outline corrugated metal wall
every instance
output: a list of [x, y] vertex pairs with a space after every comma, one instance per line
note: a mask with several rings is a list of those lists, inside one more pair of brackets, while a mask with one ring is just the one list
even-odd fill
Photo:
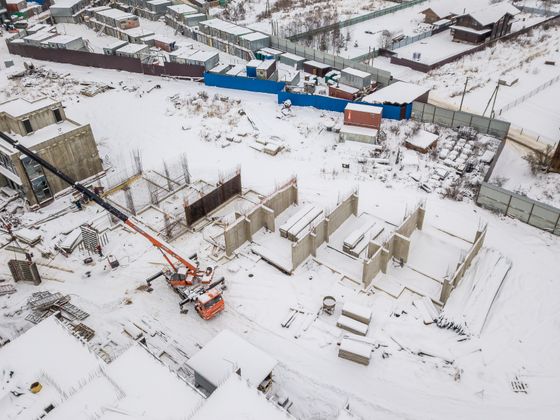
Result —
[[205, 85], [234, 89], [265, 93], [274, 94], [281, 92], [285, 88], [286, 82], [276, 82], [276, 81], [234, 76], [224, 75], [206, 72], [204, 76]]

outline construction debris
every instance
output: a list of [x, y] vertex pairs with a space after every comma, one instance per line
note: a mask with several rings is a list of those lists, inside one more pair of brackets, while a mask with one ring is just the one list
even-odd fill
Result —
[[0, 285], [0, 296], [2, 296], [15, 293], [16, 291], [15, 287], [11, 284], [6, 284], [8, 285]]
[[48, 291], [41, 292], [36, 292], [32, 294], [28, 301], [28, 306], [32, 311], [25, 319], [35, 324], [39, 323], [44, 319], [56, 312], [59, 312], [61, 317], [71, 322], [77, 321], [81, 321], [87, 318], [89, 314], [74, 305], [70, 303], [70, 296], [58, 292], [54, 294]]

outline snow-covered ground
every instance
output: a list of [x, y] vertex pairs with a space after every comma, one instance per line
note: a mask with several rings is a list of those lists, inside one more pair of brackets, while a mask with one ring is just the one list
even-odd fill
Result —
[[[49, 261], [34, 252], [45, 280], [39, 287], [18, 283], [16, 294], [0, 298], [0, 336], [13, 337], [30, 326], [19, 311], [31, 293], [41, 289], [71, 294], [73, 303], [92, 314], [85, 322], [97, 332], [90, 345], [94, 348], [112, 348], [117, 355], [131, 343], [121, 330], [127, 321], [144, 322], [190, 356], [223, 329], [231, 329], [281, 362], [274, 373], [275, 385], [294, 402], [292, 413], [299, 419], [335, 419], [346, 403], [361, 419], [462, 418], [554, 419], [560, 407], [556, 392], [560, 383], [560, 327], [558, 323], [560, 284], [556, 281], [560, 239], [510, 218], [501, 217], [473, 205], [472, 201], [455, 202], [418, 190], [417, 183], [401, 179], [396, 170], [366, 171], [356, 162], [371, 151], [367, 145], [337, 144], [335, 135], [323, 130], [322, 122], [341, 115], [296, 106], [289, 117], [282, 116], [275, 96], [207, 87], [198, 83], [60, 64], [34, 62], [77, 81], [63, 90], [55, 79], [28, 86], [16, 86], [5, 78], [13, 69], [0, 69], [0, 100], [19, 93], [32, 98], [47, 93], [63, 100], [68, 117], [91, 125], [104, 160], [116, 166], [126, 166], [132, 149], [141, 149], [145, 170], [161, 168], [162, 161], [172, 162], [185, 152], [193, 178], [216, 180], [218, 174], [241, 166], [243, 185], [266, 194], [291, 177], [297, 174], [300, 200], [332, 208], [340, 196], [357, 187], [360, 195], [360, 210], [396, 224], [420, 200], [427, 199], [425, 230], [414, 237], [420, 246], [411, 263], [438, 276], [472, 240], [480, 220], [488, 221], [486, 244], [513, 263], [493, 306], [480, 336], [465, 337], [433, 325], [425, 325], [411, 302], [418, 297], [405, 292], [397, 299], [373, 288], [367, 292], [311, 259], [288, 277], [242, 248], [241, 255], [219, 268], [227, 276], [226, 310], [212, 321], [203, 321], [191, 310], [187, 315], [178, 313], [178, 297], [162, 282], [155, 281], [153, 293], [142, 291], [143, 280], [161, 268], [161, 255], [142, 238], [121, 228], [109, 231], [106, 252], [115, 255], [122, 263], [116, 270], [105, 269], [106, 262], [95, 258], [94, 266], [85, 266], [79, 250], [67, 258], [59, 254]], [[335, 325], [341, 305], [333, 316], [322, 314], [304, 331], [305, 317], [300, 317], [290, 329], [280, 327], [291, 307], [299, 307], [315, 316], [325, 295], [335, 296], [338, 302], [355, 301], [372, 308], [373, 318], [367, 338], [377, 344], [368, 368], [336, 357], [342, 332]], [[47, 248], [66, 231], [100, 216], [99, 208], [89, 205], [81, 212], [73, 212], [38, 227]], [[272, 157], [248, 147], [247, 132], [258, 139], [278, 135], [287, 150]], [[172, 243], [187, 255], [208, 249], [202, 233], [189, 233]], [[70, 205], [67, 197], [36, 213], [15, 211], [27, 225]], [[90, 98], [79, 94], [79, 81], [104, 83], [116, 88]], [[422, 259], [441, 235], [466, 244], [445, 250], [441, 259], [432, 254]], [[6, 264], [15, 254], [0, 250], [1, 277], [10, 279]], [[528, 385], [528, 394], [514, 393], [511, 382], [518, 378]], [[410, 127], [405, 123], [388, 139], [403, 140]], [[222, 140], [230, 134], [244, 138], [240, 143], [227, 143]], [[13, 56], [17, 70], [29, 59]], [[350, 171], [340, 167], [352, 157]], [[1, 43], [0, 54], [7, 56], [6, 47]], [[417, 156], [423, 168], [427, 159]], [[199, 103], [201, 112], [192, 114]]]

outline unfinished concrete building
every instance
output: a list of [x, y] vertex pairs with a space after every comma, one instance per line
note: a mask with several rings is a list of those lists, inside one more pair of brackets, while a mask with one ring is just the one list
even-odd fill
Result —
[[[0, 104], [0, 131], [6, 133], [78, 181], [94, 176], [103, 170], [101, 161], [91, 128], [89, 124], [81, 124], [67, 118], [61, 102], [46, 98], [30, 101], [18, 98]], [[56, 193], [68, 187], [66, 183], [11, 147], [6, 142], [0, 142], [0, 186], [7, 186], [21, 193], [31, 205], [46, 205], [51, 201]]]

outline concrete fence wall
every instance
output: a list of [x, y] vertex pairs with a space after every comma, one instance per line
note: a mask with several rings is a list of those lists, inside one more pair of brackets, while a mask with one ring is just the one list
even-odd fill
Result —
[[247, 241], [251, 241], [254, 234], [264, 227], [271, 231], [275, 231], [275, 218], [293, 204], [297, 203], [298, 195], [296, 182], [293, 179], [288, 185], [282, 188], [263, 200], [261, 204], [257, 205], [246, 214], [241, 216], [231, 225], [224, 230], [224, 236], [226, 252], [226, 256], [231, 256], [235, 251]]
[[420, 203], [414, 211], [404, 219], [394, 232], [382, 245], [371, 241], [368, 245], [367, 254], [368, 259], [363, 262], [362, 282], [364, 287], [368, 287], [376, 276], [381, 272], [386, 273], [389, 261], [393, 258], [402, 259], [403, 262], [407, 262], [410, 249], [410, 237], [416, 229], [422, 230], [425, 214], [425, 210], [424, 203]]
[[352, 214], [357, 216], [358, 204], [358, 197], [357, 192], [354, 192], [339, 204], [326, 218], [322, 220], [315, 226], [302, 238], [297, 242], [292, 245], [292, 270], [294, 270], [311, 255], [316, 256], [317, 249], [323, 244], [329, 240], [330, 235], [336, 231]]
[[475, 258], [478, 254], [484, 243], [487, 230], [486, 225], [484, 228], [476, 233], [475, 241], [463, 260], [458, 264], [457, 268], [450, 279], [445, 279], [442, 288], [440, 295], [440, 301], [444, 304], [446, 303], [452, 291], [457, 287]]

